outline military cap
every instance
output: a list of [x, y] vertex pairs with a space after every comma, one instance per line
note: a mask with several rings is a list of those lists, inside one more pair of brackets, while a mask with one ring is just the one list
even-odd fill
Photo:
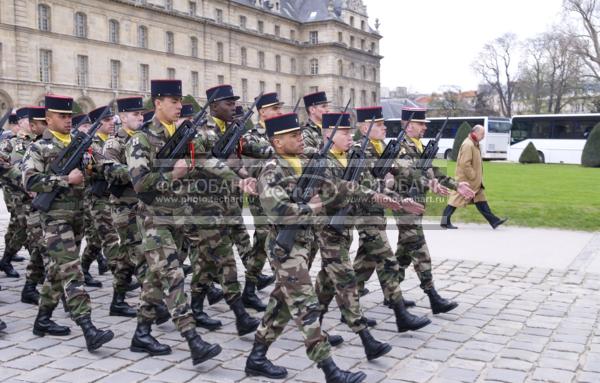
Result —
[[152, 110], [145, 112], [143, 115], [143, 122], [145, 123], [153, 119], [154, 115], [154, 110]]
[[322, 117], [322, 129], [333, 129], [337, 123], [338, 119], [342, 117], [339, 125], [339, 129], [352, 129], [350, 118], [350, 113], [325, 113]]
[[270, 137], [291, 132], [298, 130], [301, 130], [300, 123], [298, 117], [296, 113], [290, 113], [281, 115], [265, 120], [265, 127], [267, 136]]
[[256, 107], [257, 111], [263, 108], [279, 105], [283, 105], [285, 103], [280, 101], [279, 102], [278, 95], [276, 92], [271, 92], [273, 93], [268, 93], [264, 94], [258, 99], [256, 103]]
[[183, 104], [182, 107], [180, 115], [181, 118], [184, 118], [193, 116], [195, 114], [194, 112], [193, 105], [191, 104]]
[[72, 127], [74, 128], [85, 123], [90, 123], [89, 118], [87, 114], [80, 114], [72, 117]]
[[98, 108], [91, 111], [88, 115], [91, 122], [91, 123], [95, 123], [105, 110], [106, 108], [110, 108], [108, 113], [104, 118], [115, 116], [112, 110], [109, 106], [103, 106]]
[[17, 109], [16, 113], [17, 121], [22, 119], [25, 118], [29, 119], [29, 112], [30, 108], [28, 107], [24, 107]]
[[18, 118], [16, 114], [17, 113], [13, 113], [9, 115], [9, 124], [17, 124], [18, 122]]
[[[402, 108], [401, 119], [403, 121], [407, 121], [410, 119], [415, 122], [421, 122], [426, 123], [430, 122], [430, 121], [426, 119], [426, 111], [428, 111], [424, 108], [416, 108], [404, 107], [406, 108]], [[412, 115], [412, 120], [411, 118]]]
[[151, 80], [151, 97], [182, 97], [182, 84], [181, 80]]
[[45, 95], [45, 105], [46, 111], [54, 112], [59, 113], [68, 113], [73, 114], [73, 98], [67, 96], [63, 96], [51, 94]]
[[374, 117], [376, 122], [384, 120], [382, 112], [382, 106], [375, 106], [373, 107], [356, 108], [356, 112], [357, 118], [357, 122], [361, 123], [364, 122], [370, 122]]
[[207, 99], [210, 99], [213, 94], [215, 94], [213, 101], [214, 102], [225, 100], [234, 99], [232, 100], [237, 100], [241, 97], [234, 95], [233, 89], [231, 85], [219, 85], [206, 90]]
[[128, 112], [141, 111], [145, 109], [143, 103], [143, 97], [128, 97], [126, 98], [121, 98], [116, 100], [118, 112]]
[[326, 93], [324, 91], [320, 91], [314, 93], [303, 96], [304, 104], [306, 108], [312, 106], [324, 104], [328, 104], [329, 102], [327, 99]]
[[29, 119], [34, 120], [41, 121], [45, 121], [45, 108], [39, 106], [29, 107]]

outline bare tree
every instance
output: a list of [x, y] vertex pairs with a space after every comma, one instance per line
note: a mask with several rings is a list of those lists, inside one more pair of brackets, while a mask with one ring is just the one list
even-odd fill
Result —
[[600, 39], [599, 35], [600, 29], [600, 16], [596, 0], [563, 0], [563, 8], [567, 13], [576, 15], [581, 23], [573, 31], [574, 37], [577, 38], [579, 43], [575, 52], [579, 55], [589, 72], [588, 76], [592, 77], [596, 80], [600, 80]]
[[527, 94], [532, 107], [532, 111], [535, 115], [541, 113], [543, 101], [546, 95], [546, 83], [545, 79], [546, 71], [545, 53], [544, 48], [546, 42], [544, 36], [542, 35], [527, 40], [524, 45], [525, 60], [521, 65], [521, 71], [520, 80], [522, 91]]
[[482, 76], [483, 80], [494, 89], [498, 96], [500, 104], [501, 114], [508, 117], [512, 116], [513, 97], [515, 90], [517, 74], [518, 74], [513, 58], [517, 45], [517, 37], [513, 34], [505, 34], [484, 46], [478, 57], [474, 62], [472, 66], [477, 73]]

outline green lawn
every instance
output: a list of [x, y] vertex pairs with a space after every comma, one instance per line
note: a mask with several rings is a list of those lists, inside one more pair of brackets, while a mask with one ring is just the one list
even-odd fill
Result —
[[[511, 218], [507, 224], [532, 227], [549, 227], [578, 230], [593, 231], [600, 230], [600, 168], [586, 168], [575, 165], [518, 164], [491, 162], [484, 162], [484, 183], [489, 204], [495, 214], [502, 217], [507, 216]], [[465, 208], [458, 209], [453, 216], [453, 222], [485, 222], [473, 204]], [[440, 216], [447, 201], [434, 195], [434, 202], [428, 204], [426, 215]], [[449, 175], [454, 175], [456, 162], [436, 161], [436, 166], [447, 167]]]

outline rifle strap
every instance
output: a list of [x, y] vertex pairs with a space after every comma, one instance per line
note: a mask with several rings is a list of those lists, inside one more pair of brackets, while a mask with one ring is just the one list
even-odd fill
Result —
[[194, 142], [192, 141], [187, 145], [189, 145], [189, 149], [191, 162], [191, 168], [194, 168], [195, 166], [195, 149]]
[[243, 138], [240, 138], [239, 145], [238, 143], [237, 150], [237, 156], [240, 160], [242, 158], [243, 148]]

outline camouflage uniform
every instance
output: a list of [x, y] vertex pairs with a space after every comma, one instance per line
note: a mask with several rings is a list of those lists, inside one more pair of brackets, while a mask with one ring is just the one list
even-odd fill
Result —
[[23, 161], [23, 184], [28, 191], [40, 193], [49, 192], [59, 187], [64, 189], [53, 202], [49, 211], [40, 213], [44, 234], [49, 256], [45, 261], [46, 278], [40, 294], [40, 310], [44, 309], [52, 312], [64, 293], [71, 317], [75, 320], [91, 314], [90, 298], [83, 286], [83, 275], [79, 258], [79, 253], [83, 232], [83, 205], [84, 185], [69, 185], [66, 176], [58, 176], [51, 173], [50, 164], [65, 147], [64, 143], [54, 137], [50, 131], [46, 130], [41, 139], [31, 145]]
[[102, 251], [102, 242], [93, 220], [92, 207], [94, 203], [91, 193], [85, 193], [84, 202], [84, 221], [85, 225], [84, 234], [86, 245], [81, 255], [82, 264], [86, 264], [89, 265], [96, 261], [98, 256]]
[[[318, 153], [323, 145], [323, 139], [322, 134], [321, 127], [309, 119], [305, 125], [302, 131], [303, 138], [304, 144], [304, 154], [308, 156]], [[309, 269], [310, 269], [314, 260], [319, 249], [318, 241], [314, 241], [311, 243], [311, 247], [309, 259]]]
[[[265, 249], [266, 241], [269, 231], [263, 210], [258, 196], [247, 195], [250, 210], [253, 216], [255, 231], [254, 230], [253, 245], [251, 251], [246, 254], [242, 261], [246, 269], [245, 279], [255, 284], [259, 283], [257, 277], [261, 272], [267, 259], [267, 255]], [[244, 135], [242, 139], [242, 155], [250, 158], [252, 162], [251, 166], [247, 168], [251, 177], [257, 178], [263, 164], [263, 160], [270, 158], [272, 155], [272, 149], [263, 125], [259, 123], [251, 130]]]
[[258, 179], [258, 190], [261, 203], [271, 225], [268, 240], [268, 252], [276, 277], [275, 287], [271, 293], [268, 305], [260, 326], [255, 335], [255, 341], [269, 346], [280, 336], [289, 320], [293, 318], [303, 335], [307, 354], [310, 360], [320, 362], [330, 357], [331, 349], [326, 337], [322, 332], [319, 321], [320, 309], [309, 272], [309, 248], [314, 239], [312, 225], [307, 224], [298, 232], [293, 248], [289, 254], [274, 241], [282, 224], [297, 224], [299, 218], [312, 216], [312, 211], [307, 205], [293, 203], [289, 197], [299, 177], [287, 161], [276, 154], [273, 159], [267, 161]]

